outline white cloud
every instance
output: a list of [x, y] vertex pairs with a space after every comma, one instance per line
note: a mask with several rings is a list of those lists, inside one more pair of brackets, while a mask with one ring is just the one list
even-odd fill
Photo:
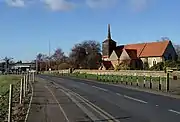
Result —
[[69, 2], [66, 0], [43, 0], [44, 3], [52, 10], [57, 11], [58, 10], [63, 11], [70, 10], [74, 8], [74, 3], [70, 2]]
[[24, 0], [5, 0], [5, 1], [9, 6], [18, 7], [24, 7], [25, 5], [25, 4]]
[[86, 0], [86, 4], [91, 8], [108, 8], [113, 6], [116, 5], [116, 4], [118, 0]]
[[136, 11], [141, 11], [145, 9], [147, 7], [149, 0], [129, 0], [130, 5], [133, 10]]

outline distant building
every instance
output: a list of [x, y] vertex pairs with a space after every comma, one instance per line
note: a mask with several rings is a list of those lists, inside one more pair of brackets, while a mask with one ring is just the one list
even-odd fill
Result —
[[23, 72], [31, 70], [35, 70], [36, 69], [35, 65], [36, 67], [36, 64], [31, 62], [32, 63], [18, 63], [12, 64], [11, 69], [13, 72], [20, 72], [25, 71]]
[[[108, 65], [106, 64], [112, 65], [115, 69], [116, 65], [117, 65], [123, 62], [124, 62], [128, 63], [131, 67], [133, 69], [142, 69], [145, 63], [147, 63], [149, 67], [151, 67], [156, 64], [167, 60], [175, 60], [177, 59], [177, 55], [175, 50], [170, 40], [166, 40], [155, 42], [140, 43], [134, 44], [130, 44], [117, 46], [115, 41], [111, 39], [110, 25], [108, 25], [108, 36], [106, 40], [102, 43], [102, 56], [103, 64], [101, 68], [104, 67], [103, 69], [109, 69], [109, 65], [108, 67], [103, 66], [104, 64]], [[106, 62], [107, 60], [108, 62], [108, 63]], [[111, 63], [111, 64], [109, 63], [110, 61]]]

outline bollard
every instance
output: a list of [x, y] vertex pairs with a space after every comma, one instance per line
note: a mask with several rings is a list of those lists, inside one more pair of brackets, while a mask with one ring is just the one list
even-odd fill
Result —
[[121, 85], [123, 82], [123, 76], [119, 76], [121, 77]]
[[125, 79], [126, 79], [125, 82], [126, 80], [126, 85], [128, 85], [127, 79], [127, 75]]
[[136, 78], [137, 82], [136, 85], [139, 86], [139, 80], [137, 75]]
[[10, 84], [9, 95], [9, 105], [8, 118], [8, 122], [12, 122], [12, 117], [11, 119], [12, 111], [12, 102], [13, 90], [13, 86], [14, 85]]
[[150, 76], [150, 89], [152, 89], [152, 76]]
[[23, 79], [21, 79], [20, 90], [20, 99], [19, 103], [22, 104], [22, 100], [23, 92]]
[[166, 89], [168, 93], [169, 90], [169, 73], [167, 73], [166, 84]]
[[132, 75], [130, 76], [131, 80], [130, 78], [131, 82], [131, 86], [132, 84], [133, 80], [132, 82], [133, 78], [132, 80]]
[[146, 86], [146, 77], [144, 75], [144, 84], [143, 85], [145, 89]]
[[159, 75], [159, 90], [161, 90], [161, 77]]

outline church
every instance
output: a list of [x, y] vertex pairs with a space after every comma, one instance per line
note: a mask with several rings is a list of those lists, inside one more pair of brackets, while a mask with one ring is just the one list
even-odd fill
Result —
[[177, 55], [172, 43], [171, 40], [165, 40], [153, 42], [138, 43], [132, 44], [121, 45], [117, 46], [117, 42], [112, 39], [111, 34], [110, 23], [108, 26], [108, 34], [107, 38], [102, 44], [102, 65], [100, 68], [100, 70], [104, 70], [113, 69], [118, 65], [125, 62], [127, 64], [132, 68], [130, 69], [143, 69], [144, 64], [146, 63], [149, 66], [147, 67], [151, 67], [156, 64], [167, 60], [175, 60], [177, 59]]

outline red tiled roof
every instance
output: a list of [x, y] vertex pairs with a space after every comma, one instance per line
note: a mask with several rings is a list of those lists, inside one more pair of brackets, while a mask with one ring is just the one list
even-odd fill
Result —
[[140, 43], [138, 44], [129, 44], [124, 46], [124, 49], [132, 49], [137, 50], [137, 57], [139, 57], [141, 53], [142, 52], [144, 47], [145, 47], [146, 43]]
[[170, 42], [171, 41], [162, 41], [160, 42], [155, 42], [147, 43], [144, 49], [140, 55], [140, 57], [144, 57], [157, 56], [162, 56], [164, 53], [167, 47]]
[[[169, 40], [165, 41], [155, 42], [146, 43], [132, 44], [124, 45], [124, 49], [128, 49], [129, 50], [134, 49], [132, 50], [137, 50], [137, 57], [149, 57], [156, 56], [154, 57], [158, 56], [162, 56], [164, 53], [167, 47], [170, 42]], [[117, 51], [120, 52], [121, 52], [121, 48], [120, 50]]]

